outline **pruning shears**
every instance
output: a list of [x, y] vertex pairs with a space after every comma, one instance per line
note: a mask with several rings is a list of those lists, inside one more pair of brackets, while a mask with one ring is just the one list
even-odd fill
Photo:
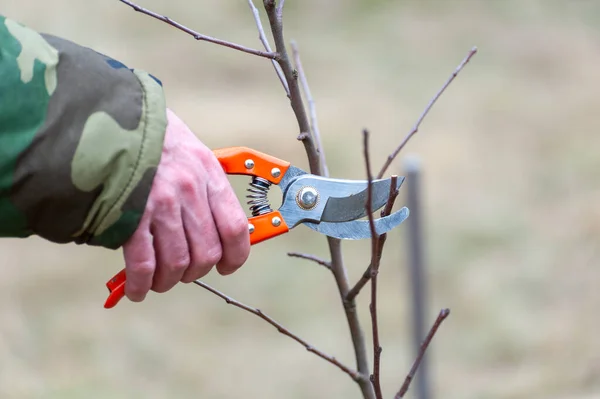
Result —
[[[213, 151], [225, 172], [231, 175], [247, 175], [251, 177], [247, 198], [252, 216], [248, 218], [248, 224], [251, 246], [283, 234], [301, 224], [329, 237], [354, 240], [371, 238], [371, 227], [369, 221], [359, 219], [367, 215], [368, 180], [349, 180], [328, 178], [312, 174], [292, 165], [288, 162], [246, 147], [228, 147]], [[371, 212], [381, 208], [388, 200], [392, 178], [371, 180]], [[124, 268], [105, 284], [110, 293], [103, 307], [112, 308], [124, 297], [126, 277]], [[403, 222], [409, 215], [409, 209], [404, 207], [394, 213], [374, 220], [375, 231], [378, 235], [388, 232]], [[267, 197], [271, 185], [276, 185], [281, 189], [283, 197], [281, 205], [277, 210], [273, 210]], [[399, 189], [405, 177], [397, 177], [395, 190]]]

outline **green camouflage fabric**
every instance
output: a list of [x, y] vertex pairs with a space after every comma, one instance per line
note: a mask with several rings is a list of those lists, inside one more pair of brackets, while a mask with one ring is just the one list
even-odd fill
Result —
[[119, 247], [133, 234], [142, 216], [160, 158], [167, 123], [165, 100], [161, 82], [146, 72], [128, 68], [120, 62], [66, 40], [37, 32], [0, 15], [0, 237], [27, 237], [36, 235], [53, 242], [86, 244], [114, 249]]

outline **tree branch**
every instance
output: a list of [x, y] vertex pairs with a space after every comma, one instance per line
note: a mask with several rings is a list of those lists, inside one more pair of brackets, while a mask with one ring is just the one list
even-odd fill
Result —
[[421, 124], [435, 103], [464, 67], [477, 52], [477, 48], [473, 47], [442, 87], [430, 101], [410, 132], [393, 152], [388, 157], [377, 177], [377, 178], [381, 178], [393, 161], [410, 140], [418, 131]]
[[[374, 258], [371, 262], [359, 280], [346, 296], [347, 300], [354, 300], [361, 290], [371, 278], [371, 271]], [[394, 175], [391, 177], [390, 192], [386, 205], [380, 215], [383, 217], [390, 215], [394, 204], [399, 192], [396, 188], [398, 176]], [[383, 248], [387, 238], [387, 232], [379, 236], [376, 261], [380, 262], [383, 252]]]
[[379, 261], [382, 256], [384, 244], [387, 238], [387, 234], [382, 234], [379, 238], [377, 248], [377, 256], [375, 259], [371, 258], [371, 262], [359, 280], [348, 293], [346, 297], [348, 301], [349, 300], [354, 300], [359, 293], [362, 289], [370, 280], [372, 276], [372, 270], [373, 260], [378, 259]]
[[[297, 72], [293, 70], [285, 45], [282, 20], [283, 6], [283, 0], [276, 9], [274, 0], [262, 0], [267, 13], [277, 52], [281, 55], [277, 60], [281, 67], [290, 89], [290, 104], [296, 117], [300, 131], [297, 138], [303, 142], [312, 174], [323, 175], [323, 167], [319, 153], [315, 145], [297, 81]], [[360, 387], [364, 399], [375, 399], [373, 388], [368, 379], [369, 369], [365, 340], [356, 309], [355, 301], [346, 301], [346, 295], [348, 291], [348, 280], [341, 250], [341, 240], [327, 236], [331, 257], [331, 266], [345, 311], [354, 348], [358, 372], [360, 377], [357, 381]]]
[[[346, 297], [348, 301], [349, 300], [354, 300], [358, 295], [364, 286], [370, 281], [371, 275], [371, 264], [369, 264], [369, 265], [359, 280], [348, 293]], [[380, 240], [379, 245], [380, 247], [383, 240]]]
[[[281, 55], [277, 60], [283, 71], [290, 89], [290, 103], [296, 117], [300, 132], [297, 138], [303, 142], [312, 174], [322, 175], [321, 159], [315, 145], [297, 81], [297, 72], [294, 73], [285, 45], [282, 20], [282, 1], [279, 5], [279, 12], [275, 7], [275, 0], [262, 0], [268, 16], [277, 52]], [[360, 387], [364, 399], [376, 399], [372, 385], [368, 379], [369, 369], [365, 340], [356, 308], [356, 304], [354, 300], [347, 301], [346, 296], [349, 288], [347, 275], [343, 259], [340, 240], [327, 236], [331, 257], [331, 266], [344, 308], [355, 353], [358, 372], [361, 376], [357, 381]]]
[[287, 256], [299, 258], [311, 261], [323, 266], [328, 269], [331, 270], [331, 262], [329, 262], [318, 257], [313, 255], [294, 252], [288, 252]]
[[[399, 194], [399, 190], [397, 187], [396, 189], [398, 177], [397, 175], [392, 175], [390, 179], [390, 190], [387, 203], [382, 211], [381, 210], [380, 216], [383, 217], [390, 215], [397, 197]], [[385, 236], [388, 234], [384, 234], [381, 236]]]
[[373, 354], [374, 358], [373, 365], [373, 372], [369, 378], [374, 388], [377, 399], [383, 399], [380, 380], [380, 359], [382, 348], [380, 344], [379, 337], [377, 314], [377, 277], [379, 266], [378, 258], [379, 236], [376, 231], [374, 219], [372, 212], [372, 181], [373, 179], [371, 171], [369, 151], [369, 134], [368, 130], [364, 129], [363, 134], [364, 156], [367, 174], [367, 200], [365, 206], [368, 218], [371, 234], [371, 302], [369, 307], [372, 321], [373, 347]]
[[194, 37], [194, 39], [201, 41], [205, 41], [227, 47], [247, 53], [270, 59], [277, 59], [279, 55], [275, 52], [266, 52], [250, 48], [237, 44], [201, 34], [175, 21], [168, 17], [164, 16], [142, 7], [128, 0], [118, 0], [131, 7], [136, 11], [142, 13], [166, 23]]
[[322, 169], [318, 152], [315, 145], [298, 84], [297, 75], [294, 71], [288, 55], [283, 34], [282, 11], [283, 2], [279, 4], [278, 8], [275, 7], [275, 0], [262, 0], [268, 16], [276, 50], [279, 56], [276, 60], [279, 64], [287, 81], [290, 93], [290, 103], [297, 120], [300, 134], [305, 133], [302, 140], [307, 154], [311, 173], [319, 175], [322, 175]]
[[376, 399], [373, 387], [368, 378], [369, 372], [369, 367], [365, 337], [359, 319], [355, 300], [346, 300], [349, 288], [348, 278], [342, 254], [341, 245], [341, 240], [330, 237], [326, 237], [330, 248], [332, 269], [344, 308], [355, 353], [357, 368], [363, 378], [358, 381], [364, 399]]
[[326, 161], [324, 149], [321, 139], [320, 131], [318, 126], [318, 122], [315, 103], [311, 93], [307, 78], [302, 65], [298, 47], [296, 42], [292, 41], [291, 45], [294, 59], [299, 78], [308, 103], [308, 107], [310, 118], [311, 129], [314, 135], [316, 141], [324, 176], [328, 177], [329, 173]]
[[424, 355], [428, 348], [432, 339], [438, 330], [442, 322], [448, 317], [450, 313], [450, 309], [442, 309], [424, 341], [421, 346], [419, 353], [413, 365], [402, 386], [394, 398], [397, 399], [403, 398], [408, 390], [411, 383], [415, 375], [422, 360]]
[[236, 300], [197, 279], [194, 283], [221, 298], [228, 304], [232, 305], [255, 315], [266, 321], [278, 330], [282, 334], [291, 338], [299, 343], [306, 348], [306, 350], [313, 353], [334, 365], [346, 373], [355, 381], [359, 380], [361, 376], [355, 371], [344, 365], [338, 360], [336, 358], [326, 354], [311, 345], [307, 342], [290, 331], [282, 325], [264, 313], [259, 309], [251, 307]]
[[[260, 17], [259, 11], [255, 6], [252, 0], [247, 0], [250, 8], [254, 16], [255, 21], [257, 28], [259, 32], [259, 38], [266, 50], [271, 54], [272, 50], [265, 33]], [[271, 61], [277, 75], [279, 79], [283, 86], [287, 96], [290, 97], [290, 93], [288, 85], [282, 70], [278, 63], [273, 59]]]

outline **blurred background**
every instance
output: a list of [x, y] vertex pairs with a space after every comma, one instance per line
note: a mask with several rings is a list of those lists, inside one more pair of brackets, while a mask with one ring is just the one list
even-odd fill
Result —
[[[599, 284], [600, 280], [600, 96], [600, 3], [590, 0], [456, 1], [287, 0], [285, 15], [285, 38], [297, 40], [315, 100], [331, 176], [364, 179], [361, 128], [370, 128], [373, 168], [378, 170], [393, 147], [405, 136], [435, 92], [475, 44], [480, 50], [442, 97], [389, 173], [405, 174], [403, 163], [407, 155], [418, 155], [422, 166], [423, 213], [428, 285], [428, 326], [443, 306], [453, 310], [429, 349], [432, 392], [436, 398], [600, 398]], [[70, 245], [56, 245], [36, 239], [0, 241], [0, 398], [360, 398], [359, 389], [347, 376], [259, 320], [194, 285], [182, 285], [164, 295], [150, 295], [143, 304], [122, 303], [110, 312], [102, 308], [107, 293], [104, 282], [123, 267], [121, 252]], [[192, 39], [180, 31], [135, 12], [117, 0], [55, 1], [0, 0], [0, 12], [37, 30], [64, 37], [151, 72], [163, 81], [169, 104], [211, 148], [247, 145], [308, 168], [292, 111], [268, 60]], [[328, 256], [325, 238], [302, 226], [289, 234], [254, 247], [247, 265], [226, 279], [213, 272], [204, 280], [237, 299], [260, 308], [322, 350], [354, 367], [354, 353], [333, 277], [322, 267], [285, 256], [291, 250]], [[407, 224], [403, 224], [389, 236], [380, 274], [379, 304], [384, 394], [389, 398], [397, 391], [412, 363], [410, 285], [407, 263]], [[162, 1], [142, 0], [138, 3], [169, 16], [205, 34], [260, 48], [253, 17], [245, 0]], [[355, 282], [369, 263], [370, 242], [343, 243], [350, 281]], [[370, 343], [368, 289], [358, 298], [362, 325]], [[233, 178], [236, 189], [243, 196], [247, 178]], [[406, 191], [402, 191], [397, 204], [405, 205]]]

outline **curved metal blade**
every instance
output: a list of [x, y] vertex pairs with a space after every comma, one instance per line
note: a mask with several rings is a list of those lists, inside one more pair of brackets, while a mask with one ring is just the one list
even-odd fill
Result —
[[[342, 239], [347, 239], [354, 240], [371, 238], [371, 232], [368, 220], [353, 221], [337, 223], [323, 222], [319, 223], [305, 222], [304, 224], [308, 227], [327, 236]], [[388, 216], [375, 220], [375, 227], [377, 234], [382, 234], [391, 230], [403, 222], [409, 215], [409, 208], [403, 207], [402, 209]]]
[[[359, 219], [367, 215], [366, 209], [366, 205], [368, 194], [368, 183], [364, 182], [365, 189], [355, 194], [345, 197], [333, 197], [329, 198], [322, 213], [321, 220], [324, 222], [344, 222]], [[391, 178], [376, 180], [372, 182], [372, 208], [371, 213], [381, 208], [388, 200], [390, 190]], [[405, 178], [400, 176], [397, 180], [397, 185], [396, 189], [399, 189]]]

